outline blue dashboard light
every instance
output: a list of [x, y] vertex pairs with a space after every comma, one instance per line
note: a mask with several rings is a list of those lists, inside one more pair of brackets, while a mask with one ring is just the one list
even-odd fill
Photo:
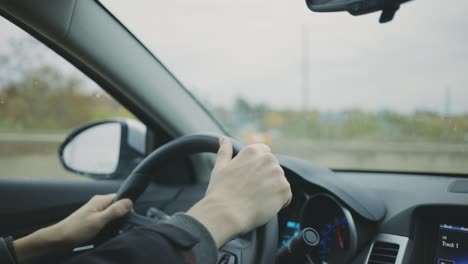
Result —
[[292, 221], [288, 221], [286, 224], [286, 229], [284, 235], [282, 236], [282, 240], [281, 244], [283, 245], [287, 243], [290, 239], [300, 233], [300, 223], [298, 222]]
[[292, 221], [288, 221], [287, 223], [287, 227], [290, 228], [296, 229], [300, 229], [300, 223]]

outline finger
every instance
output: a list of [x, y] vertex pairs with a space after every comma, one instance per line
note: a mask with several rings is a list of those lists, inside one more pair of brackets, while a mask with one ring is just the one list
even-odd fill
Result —
[[292, 201], [293, 197], [291, 188], [289, 182], [285, 179], [287, 178], [284, 178], [285, 182], [286, 180], [285, 187], [286, 185], [285, 190], [287, 200], [285, 204], [284, 203], [283, 208], [288, 207]]
[[249, 145], [249, 146], [254, 148], [258, 150], [259, 150], [259, 152], [267, 153], [271, 152], [271, 148], [268, 145], [260, 143], [257, 143], [253, 144]]
[[289, 197], [286, 203], [283, 205], [282, 209], [286, 208], [287, 207], [291, 204], [292, 200], [292, 192], [289, 196]]
[[133, 205], [132, 201], [129, 199], [123, 199], [114, 203], [109, 206], [104, 210], [96, 214], [96, 217], [100, 219], [104, 225], [114, 220], [124, 216], [129, 212]]
[[114, 193], [115, 194], [99, 195], [95, 195], [88, 203], [89, 207], [90, 206], [98, 212], [103, 210], [107, 208], [112, 203], [114, 199], [116, 194]]
[[229, 139], [225, 138], [226, 137], [221, 137], [219, 143], [220, 143], [220, 147], [217, 154], [217, 157], [214, 169], [218, 169], [222, 168], [232, 160], [233, 151], [233, 147], [232, 144]]

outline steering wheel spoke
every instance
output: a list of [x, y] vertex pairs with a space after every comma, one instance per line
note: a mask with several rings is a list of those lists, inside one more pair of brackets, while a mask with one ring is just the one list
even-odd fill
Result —
[[255, 246], [256, 242], [256, 232], [252, 232], [247, 234], [240, 237], [234, 239], [227, 243], [220, 249], [219, 253], [219, 257], [218, 264], [235, 264], [250, 263], [254, 263], [253, 260], [255, 260], [256, 248]]
[[138, 214], [132, 209], [127, 216], [121, 223], [119, 228], [118, 229], [118, 234], [121, 234], [133, 228], [141, 226], [146, 226], [153, 225], [158, 223], [159, 222], [151, 218], [143, 216]]

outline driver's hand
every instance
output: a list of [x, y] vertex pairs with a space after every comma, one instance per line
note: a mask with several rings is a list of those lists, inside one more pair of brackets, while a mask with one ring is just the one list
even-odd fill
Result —
[[49, 255], [78, 246], [93, 239], [104, 227], [108, 223], [127, 214], [132, 206], [132, 202], [128, 199], [123, 199], [112, 204], [115, 194], [108, 195], [97, 195], [76, 211], [65, 219], [54, 225], [39, 230], [27, 236], [14, 241], [14, 245], [18, 260], [18, 263], [25, 264], [33, 263], [40, 257]]
[[54, 229], [58, 231], [62, 241], [72, 247], [74, 247], [91, 240], [110, 222], [127, 214], [133, 205], [130, 199], [122, 199], [112, 204], [115, 194], [109, 194], [107, 195], [97, 195], [93, 197], [84, 205], [72, 214], [60, 222], [56, 224]]
[[212, 172], [211, 179], [205, 197], [187, 212], [205, 225], [212, 235], [219, 248], [226, 242], [233, 237], [251, 230], [264, 224], [275, 216], [281, 208], [288, 204], [292, 196], [290, 186], [285, 177], [284, 172], [269, 147], [263, 144], [256, 144], [245, 147], [236, 157], [232, 159], [233, 151], [231, 141], [222, 137], [215, 166]]

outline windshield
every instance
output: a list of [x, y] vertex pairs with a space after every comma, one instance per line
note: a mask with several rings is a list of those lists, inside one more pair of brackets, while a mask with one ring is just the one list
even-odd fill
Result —
[[120, 0], [101, 1], [120, 20], [160, 59], [236, 138], [248, 143], [261, 141], [270, 144], [275, 152], [300, 157], [333, 169], [458, 173], [466, 174], [468, 170], [468, 17], [465, 13], [468, 8], [468, 1], [417, 0], [403, 5], [392, 23], [378, 24], [379, 13], [356, 18], [346, 13], [311, 13], [303, 1], [273, 0], [242, 0], [234, 1], [212, 0], [182, 1], [151, 0], [135, 2]]

